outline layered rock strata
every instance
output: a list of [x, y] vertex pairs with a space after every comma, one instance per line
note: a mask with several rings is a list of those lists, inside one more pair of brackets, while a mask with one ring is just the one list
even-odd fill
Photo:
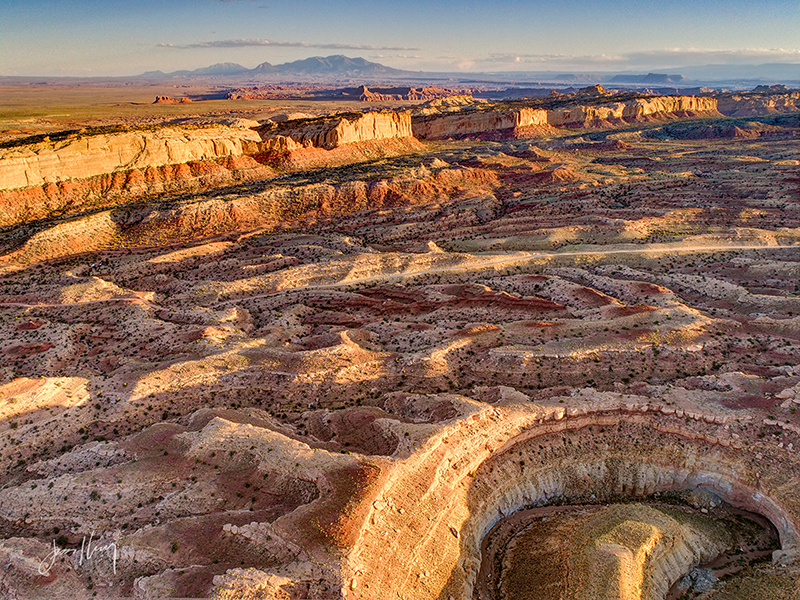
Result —
[[732, 117], [745, 116], [753, 116], [796, 112], [800, 111], [800, 91], [787, 92], [783, 94], [767, 94], [759, 93], [726, 95], [718, 98], [718, 109], [723, 115]]
[[413, 131], [415, 136], [421, 139], [444, 139], [450, 137], [461, 137], [490, 132], [513, 132], [521, 128], [548, 125], [548, 114], [545, 110], [526, 108], [508, 110], [466, 111], [440, 115], [421, 115], [413, 118]]
[[263, 152], [280, 152], [312, 147], [330, 150], [344, 145], [381, 140], [390, 140], [403, 139], [412, 137], [411, 116], [405, 112], [382, 111], [368, 113], [342, 114], [315, 119], [292, 121], [280, 125], [272, 123], [262, 127], [260, 131], [264, 142], [261, 147]]
[[[744, 568], [748, 559], [768, 556], [776, 548], [772, 528], [760, 519], [732, 509], [710, 494], [689, 493], [680, 503], [681, 495], [669, 495], [670, 504], [653, 499], [650, 504], [634, 503], [605, 505], [549, 506], [520, 511], [498, 522], [487, 535], [482, 546], [483, 561], [475, 597], [481, 600], [521, 600], [529, 598], [530, 582], [537, 581], [538, 600], [594, 600], [598, 598], [625, 600], [654, 600], [667, 597], [670, 592], [670, 584], [701, 565], [714, 564], [719, 573]], [[748, 549], [750, 556], [741, 556], [744, 548]]]
[[0, 227], [57, 215], [63, 212], [108, 205], [149, 195], [199, 190], [271, 177], [273, 172], [246, 155], [257, 153], [260, 138], [257, 133], [245, 127], [211, 126], [192, 128], [167, 127], [151, 131], [128, 131], [106, 134], [72, 134], [62, 140], [37, 142], [0, 150]]
[[[13, 252], [0, 259], [0, 264], [29, 264], [74, 254], [79, 247], [84, 253], [104, 249], [128, 249], [145, 246], [154, 246], [240, 231], [298, 225], [362, 210], [386, 209], [436, 202], [467, 190], [491, 190], [498, 181], [493, 173], [479, 169], [447, 168], [434, 173], [422, 171], [420, 179], [402, 178], [384, 180], [351, 182], [336, 185], [316, 184], [294, 187], [275, 187], [257, 194], [233, 198], [206, 198], [168, 206], [142, 206], [137, 208], [104, 210], [77, 220], [57, 224], [34, 234]], [[11, 208], [34, 211], [37, 205], [19, 204]], [[292, 160], [309, 160], [305, 152], [299, 157], [293, 154]], [[337, 155], [346, 148], [330, 151]], [[47, 203], [39, 202], [38, 206], [47, 208]], [[13, 214], [8, 207], [6, 215]]]
[[110, 173], [238, 156], [254, 153], [261, 138], [252, 129], [221, 126], [190, 128], [167, 127], [150, 131], [125, 131], [117, 133], [92, 135], [75, 134], [60, 141], [45, 141], [0, 150], [0, 190], [10, 190], [56, 183], [67, 180], [85, 179]]
[[410, 87], [388, 88], [374, 88], [371, 90], [366, 86], [362, 86], [354, 91], [347, 90], [352, 94], [358, 94], [359, 100], [367, 102], [376, 102], [406, 100], [409, 101], [425, 101], [434, 99], [443, 98], [453, 95], [452, 91], [435, 87], [426, 87], [418, 88]]
[[[481, 541], [496, 521], [522, 508], [558, 501], [587, 500], [606, 503], [623, 498], [641, 498], [663, 491], [709, 489], [732, 505], [768, 516], [779, 532], [782, 548], [775, 558], [784, 561], [796, 556], [799, 540], [797, 527], [800, 504], [791, 490], [793, 455], [775, 448], [758, 457], [742, 454], [739, 430], [743, 427], [734, 416], [608, 398], [590, 407], [531, 407], [518, 404], [471, 410], [451, 427], [445, 428], [401, 463], [375, 498], [372, 510], [349, 557], [343, 596], [347, 598], [471, 598], [480, 566]], [[654, 587], [665, 590], [663, 581]]]
[[660, 96], [647, 98], [638, 98], [620, 102], [594, 103], [590, 104], [580, 103], [556, 109], [543, 109], [525, 108], [496, 110], [491, 108], [480, 110], [470, 109], [459, 112], [432, 113], [428, 110], [423, 110], [413, 118], [413, 133], [420, 139], [444, 139], [454, 137], [465, 137], [488, 132], [501, 132], [512, 136], [526, 133], [524, 129], [537, 127], [578, 128], [604, 127], [629, 123], [701, 116], [719, 116], [716, 98], [688, 96]]
[[660, 97], [638, 98], [622, 102], [594, 105], [580, 105], [547, 111], [547, 123], [555, 127], [591, 127], [629, 123], [663, 119], [682, 118], [706, 115], [719, 115], [716, 98], [685, 96], [658, 96]]

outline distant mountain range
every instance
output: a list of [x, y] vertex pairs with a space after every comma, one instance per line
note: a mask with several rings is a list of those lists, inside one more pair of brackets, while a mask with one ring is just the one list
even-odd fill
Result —
[[535, 72], [505, 71], [486, 73], [442, 73], [411, 71], [396, 69], [358, 57], [352, 58], [342, 55], [316, 57], [275, 65], [265, 62], [251, 69], [235, 63], [219, 63], [203, 68], [170, 72], [150, 71], [140, 76], [151, 79], [182, 78], [226, 78], [230, 80], [260, 80], [336, 79], [387, 80], [391, 79], [422, 80], [445, 80], [469, 83], [505, 82], [512, 84], [536, 85], [551, 82], [578, 84], [604, 83], [641, 86], [685, 84], [690, 81], [695, 85], [729, 85], [744, 88], [751, 84], [787, 83], [796, 88], [800, 80], [800, 64], [726, 65], [706, 65], [664, 69], [660, 73], [602, 72], [571, 72], [539, 71]]
[[315, 57], [277, 65], [265, 61], [251, 70], [237, 63], [220, 63], [194, 70], [184, 70], [167, 73], [160, 71], [152, 71], [144, 73], [142, 77], [192, 77], [225, 76], [295, 75], [376, 76], [385, 76], [394, 77], [408, 75], [412, 72], [391, 68], [378, 63], [371, 62], [359, 57], [351, 58], [341, 55], [336, 55], [325, 57]]

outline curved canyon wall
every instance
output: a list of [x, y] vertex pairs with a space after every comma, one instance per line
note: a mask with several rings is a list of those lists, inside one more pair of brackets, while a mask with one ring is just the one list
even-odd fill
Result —
[[742, 452], [744, 434], [757, 425], [738, 415], [647, 404], [608, 397], [590, 405], [542, 406], [512, 402], [494, 407], [477, 406], [432, 438], [408, 458], [397, 463], [385, 486], [378, 490], [344, 572], [344, 598], [387, 598], [471, 598], [480, 565], [482, 539], [495, 522], [519, 509], [556, 500], [609, 502], [648, 496], [661, 491], [708, 489], [733, 505], [768, 517], [779, 531], [782, 548], [774, 558], [790, 562], [797, 553], [800, 501], [791, 490], [796, 459], [791, 452], [774, 446]]

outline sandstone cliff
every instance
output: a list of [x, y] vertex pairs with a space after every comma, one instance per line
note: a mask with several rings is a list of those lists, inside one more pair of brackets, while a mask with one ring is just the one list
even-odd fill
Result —
[[262, 152], [282, 152], [312, 147], [330, 150], [348, 144], [381, 140], [411, 138], [412, 134], [411, 119], [409, 114], [403, 112], [384, 111], [359, 114], [342, 114], [314, 119], [293, 121], [278, 125], [273, 123], [262, 127], [260, 131], [263, 139]]
[[536, 128], [549, 127], [574, 128], [591, 127], [606, 127], [628, 123], [689, 117], [704, 115], [719, 115], [716, 99], [704, 97], [686, 96], [664, 96], [662, 97], [638, 98], [619, 102], [587, 103], [579, 101], [575, 104], [553, 109], [534, 108], [488, 109], [481, 110], [467, 109], [460, 111], [434, 111], [429, 108], [421, 109], [412, 119], [414, 135], [421, 139], [444, 139], [452, 137], [463, 137], [494, 132], [509, 135], [525, 134], [525, 129], [535, 134]]
[[717, 100], [713, 98], [689, 96], [664, 96], [662, 97], [638, 98], [622, 102], [594, 105], [579, 105], [547, 111], [547, 123], [556, 127], [592, 127], [644, 121], [704, 115], [718, 115]]
[[117, 171], [82, 179], [74, 179], [4, 191], [0, 189], [0, 226], [9, 226], [58, 215], [65, 213], [109, 206], [147, 196], [172, 193], [201, 192], [212, 188], [271, 178], [276, 172], [247, 156], [229, 157], [222, 159], [197, 161], [174, 165], [152, 166]]
[[414, 135], [421, 139], [443, 139], [451, 137], [460, 137], [489, 132], [503, 131], [512, 132], [519, 128], [538, 126], [544, 126], [548, 124], [547, 112], [539, 109], [521, 108], [501, 111], [493, 110], [478, 110], [440, 114], [424, 114], [416, 116], [412, 119]]
[[747, 94], [736, 94], [720, 97], [718, 101], [719, 111], [726, 116], [752, 116], [796, 112], [800, 111], [800, 91], [794, 91], [783, 94], [763, 94], [759, 93]]
[[427, 87], [417, 88], [411, 87], [389, 88], [375, 88], [371, 90], [366, 86], [362, 86], [355, 91], [359, 96], [359, 100], [369, 102], [405, 100], [418, 101], [423, 101], [448, 97], [454, 95], [453, 91], [435, 87]]
[[84, 179], [114, 172], [216, 159], [252, 153], [260, 140], [257, 134], [249, 129], [220, 126], [197, 128], [164, 128], [152, 131], [126, 131], [104, 135], [83, 135], [79, 133], [57, 142], [47, 141], [0, 150], [0, 191], [50, 184], [72, 179]]
[[349, 214], [361, 210], [385, 209], [437, 202], [462, 194], [485, 194], [496, 185], [497, 179], [493, 173], [479, 169], [459, 168], [446, 168], [434, 173], [417, 173], [421, 178], [400, 177], [387, 180], [349, 182], [337, 185], [317, 184], [295, 187], [274, 187], [257, 194], [238, 197], [234, 199], [212, 198], [180, 204], [173, 207], [143, 206], [138, 208], [107, 210], [76, 220], [57, 224], [35, 234], [14, 252], [3, 257], [0, 264], [29, 264], [75, 254], [77, 247], [86, 252], [107, 249], [128, 249], [145, 246], [156, 246], [204, 237], [261, 228], [279, 228], [310, 223], [337, 215]]
[[155, 130], [128, 130], [111, 133], [74, 133], [57, 140], [46, 140], [0, 149], [0, 227], [47, 217], [69, 210], [111, 205], [122, 201], [155, 194], [193, 191], [271, 177], [275, 173], [248, 156], [257, 152], [260, 140], [258, 134], [247, 127], [248, 121], [239, 126], [212, 125], [188, 127], [167, 127]]

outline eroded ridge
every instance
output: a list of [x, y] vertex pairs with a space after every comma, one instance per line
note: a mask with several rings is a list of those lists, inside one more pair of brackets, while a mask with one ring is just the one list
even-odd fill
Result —
[[[778, 530], [781, 546], [774, 559], [788, 563], [796, 556], [798, 543], [797, 518], [799, 505], [793, 490], [792, 468], [796, 460], [792, 453], [773, 446], [755, 454], [743, 451], [751, 422], [718, 411], [677, 409], [663, 404], [604, 399], [589, 406], [529, 406], [512, 403], [477, 410], [429, 442], [420, 453], [407, 458], [406, 464], [399, 465], [378, 497], [351, 557], [348, 597], [411, 598], [471, 597], [480, 567], [480, 545], [485, 535], [498, 520], [526, 507], [553, 502], [612, 501], [647, 497], [657, 492], [709, 489], [731, 505], [766, 516]], [[658, 589], [667, 590], [682, 573], [669, 573]], [[369, 561], [379, 547], [389, 544], [390, 551], [383, 550], [379, 563]]]

